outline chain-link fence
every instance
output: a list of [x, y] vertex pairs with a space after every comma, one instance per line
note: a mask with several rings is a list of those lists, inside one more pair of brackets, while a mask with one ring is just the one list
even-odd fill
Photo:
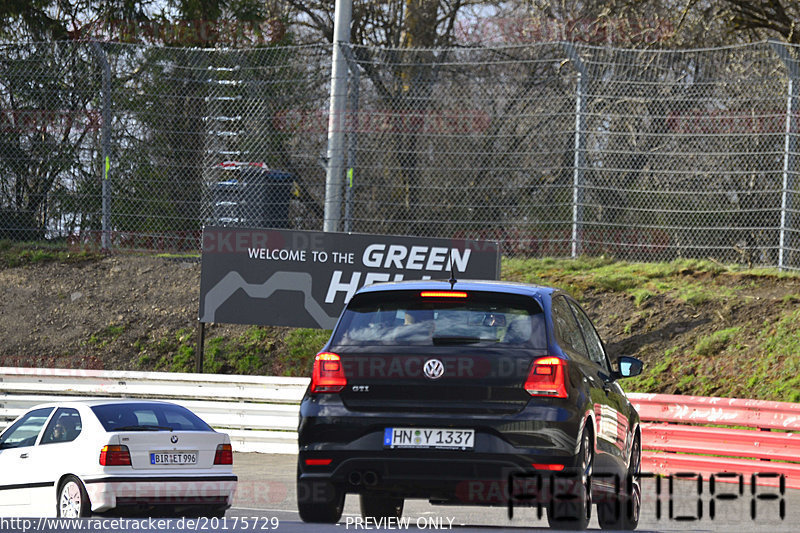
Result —
[[[0, 237], [21, 240], [48, 238], [101, 246], [106, 213], [111, 248], [198, 250], [202, 226], [211, 223], [315, 229], [321, 227], [326, 132], [324, 128], [330, 73], [330, 46], [269, 48], [241, 50], [208, 50], [88, 43], [44, 43], [3, 46], [0, 62]], [[294, 126], [299, 116], [310, 116], [324, 126], [302, 131]], [[103, 95], [103, 66], [110, 72], [110, 95]], [[110, 120], [103, 121], [104, 104], [108, 108]], [[106, 147], [103, 132], [111, 133]], [[103, 188], [109, 192], [103, 203]]]
[[[800, 268], [797, 168], [798, 49], [775, 43], [689, 51], [624, 50], [557, 42], [516, 47], [416, 50], [351, 46], [345, 187], [341, 194], [342, 229], [353, 232], [499, 239], [507, 256], [609, 255], [632, 260], [667, 260], [679, 257], [711, 257], [721, 261]], [[5, 44], [0, 55], [0, 239], [65, 238], [77, 243], [101, 243], [104, 210], [111, 248], [198, 250], [201, 227], [207, 223], [321, 230], [323, 217], [331, 46], [271, 47], [242, 50], [206, 50], [91, 43]], [[110, 99], [103, 96], [103, 64], [110, 66]], [[102, 120], [105, 101], [112, 120]], [[104, 146], [103, 129], [112, 135]]]

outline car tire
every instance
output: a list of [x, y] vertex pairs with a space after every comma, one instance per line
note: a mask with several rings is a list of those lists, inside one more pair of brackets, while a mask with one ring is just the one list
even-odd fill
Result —
[[615, 530], [635, 530], [638, 525], [641, 509], [641, 486], [639, 477], [641, 466], [641, 446], [640, 439], [637, 435], [632, 446], [627, 476], [624, 482], [624, 493], [606, 503], [598, 503], [597, 510], [599, 523], [602, 529]]
[[[593, 467], [594, 451], [591, 434], [588, 430], [584, 430], [579, 451], [580, 463], [578, 471], [580, 478], [580, 487], [575, 486], [573, 492], [564, 492], [556, 485], [555, 491], [551, 490], [554, 494], [569, 494], [577, 492], [574, 499], [558, 501], [552, 501], [547, 507], [547, 514], [548, 524], [551, 529], [574, 530], [584, 530], [588, 527], [591, 516], [592, 501], [591, 496], [592, 491], [591, 480]], [[566, 479], [574, 484], [577, 476]]]
[[345, 493], [343, 489], [330, 482], [313, 480], [298, 480], [296, 484], [299, 515], [304, 522], [313, 523], [337, 523], [341, 517], [344, 505]]
[[57, 517], [72, 518], [87, 517], [91, 515], [91, 504], [86, 490], [83, 484], [77, 477], [71, 475], [65, 477], [60, 484], [57, 495], [56, 511]]
[[377, 494], [364, 493], [359, 496], [361, 513], [364, 518], [372, 518], [376, 520], [383, 518], [394, 518], [398, 519], [402, 517], [404, 505], [404, 499]]

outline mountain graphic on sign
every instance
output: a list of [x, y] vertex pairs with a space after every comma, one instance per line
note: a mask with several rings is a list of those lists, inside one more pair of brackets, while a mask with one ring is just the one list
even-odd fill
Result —
[[248, 283], [238, 272], [232, 271], [225, 276], [205, 294], [203, 313], [199, 322], [208, 323], [216, 322], [216, 312], [235, 292], [241, 289], [251, 298], [266, 299], [278, 290], [300, 292], [304, 297], [304, 305], [306, 310], [322, 329], [331, 329], [335, 326], [337, 318], [329, 316], [312, 296], [311, 291], [313, 279], [310, 273], [280, 271], [275, 273], [263, 283], [257, 284]]

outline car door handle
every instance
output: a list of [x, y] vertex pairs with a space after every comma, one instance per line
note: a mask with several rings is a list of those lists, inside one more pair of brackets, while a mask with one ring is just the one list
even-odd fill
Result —
[[24, 459], [28, 458], [28, 453], [23, 453], [18, 456], [22, 459]]

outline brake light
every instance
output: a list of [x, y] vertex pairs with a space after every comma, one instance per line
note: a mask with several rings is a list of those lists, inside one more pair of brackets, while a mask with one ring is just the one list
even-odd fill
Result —
[[216, 449], [214, 461], [214, 465], [233, 465], [233, 453], [231, 444], [219, 444]]
[[105, 466], [131, 466], [131, 460], [128, 447], [124, 445], [106, 445], [101, 450], [99, 460], [100, 465]]
[[339, 392], [346, 386], [347, 382], [340, 356], [338, 354], [327, 352], [321, 352], [316, 357], [314, 362], [312, 374], [311, 393], [334, 393]]
[[534, 361], [524, 386], [525, 390], [532, 396], [543, 396], [561, 398], [567, 398], [565, 378], [566, 374], [566, 361], [556, 357], [551, 356], [540, 358]]
[[424, 298], [430, 297], [437, 298], [467, 298], [469, 293], [458, 291], [422, 291], [419, 295]]
[[305, 460], [305, 464], [309, 466], [327, 466], [331, 464], [332, 463], [332, 459], [326, 459], [323, 458], [319, 459], [307, 459]]
[[544, 464], [532, 463], [532, 466], [538, 470], [557, 471], [563, 471], [565, 467], [563, 464]]

